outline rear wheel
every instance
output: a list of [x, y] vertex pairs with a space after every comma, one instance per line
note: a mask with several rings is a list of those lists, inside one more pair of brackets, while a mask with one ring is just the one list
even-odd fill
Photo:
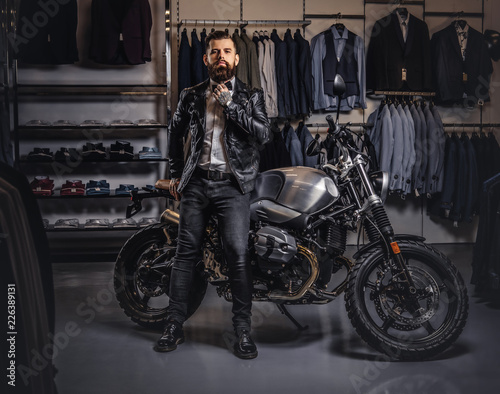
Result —
[[409, 296], [397, 278], [396, 271], [384, 250], [379, 247], [373, 248], [361, 256], [355, 266], [350, 277], [345, 295], [346, 307], [350, 319], [357, 332], [370, 346], [394, 359], [403, 360], [423, 360], [436, 356], [448, 348], [458, 337], [464, 328], [468, 313], [468, 301], [466, 287], [460, 274], [447, 257], [431, 246], [419, 241], [407, 240], [397, 242], [416, 288], [416, 293], [413, 298]]
[[[139, 231], [128, 240], [120, 251], [115, 265], [114, 282], [115, 293], [120, 306], [131, 320], [146, 328], [162, 329], [166, 321], [171, 270], [176, 249], [177, 227], [172, 225], [154, 224]], [[188, 307], [188, 318], [195, 312], [203, 300], [208, 285], [197, 270], [192, 285]]]

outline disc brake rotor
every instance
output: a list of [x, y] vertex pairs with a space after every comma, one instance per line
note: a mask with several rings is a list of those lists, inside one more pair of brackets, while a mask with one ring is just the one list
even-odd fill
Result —
[[163, 286], [161, 286], [156, 283], [152, 283], [147, 280], [144, 276], [139, 273], [142, 267], [148, 271], [152, 269], [150, 266], [155, 259], [155, 258], [159, 257], [161, 253], [165, 250], [161, 248], [157, 248], [157, 245], [153, 245], [145, 251], [142, 256], [141, 260], [135, 273], [135, 280], [138, 288], [145, 296], [152, 297], [156, 297], [160, 296], [164, 293]]
[[439, 299], [439, 288], [433, 277], [426, 271], [420, 267], [408, 266], [408, 270], [413, 280], [418, 293], [420, 293], [421, 299], [425, 299], [425, 307], [421, 305], [418, 312], [418, 316], [414, 316], [399, 305], [395, 296], [391, 295], [390, 291], [394, 292], [394, 286], [391, 279], [388, 285], [383, 285], [383, 280], [389, 269], [380, 272], [376, 282], [377, 286], [376, 291], [377, 296], [373, 297], [377, 313], [381, 319], [385, 321], [391, 317], [394, 321], [390, 326], [401, 331], [410, 331], [421, 327], [421, 325], [432, 318], [435, 314], [438, 307]]

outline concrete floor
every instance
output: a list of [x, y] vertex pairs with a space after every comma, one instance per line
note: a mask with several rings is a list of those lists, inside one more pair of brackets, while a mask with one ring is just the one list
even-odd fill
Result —
[[[56, 333], [71, 327], [72, 335], [57, 353], [54, 361], [57, 368], [56, 382], [59, 394], [83, 394], [204, 393], [213, 394], [321, 393], [418, 394], [498, 393], [500, 382], [500, 308], [471, 295], [469, 318], [465, 330], [454, 346], [436, 360], [424, 362], [388, 362], [360, 340], [349, 322], [342, 297], [326, 305], [289, 307], [290, 312], [302, 323], [309, 325], [309, 330], [299, 333], [288, 319], [270, 303], [253, 303], [253, 336], [260, 353], [255, 360], [239, 360], [232, 353], [231, 305], [217, 296], [214, 288], [209, 286], [206, 297], [198, 311], [185, 325], [186, 342], [172, 353], [155, 353], [152, 348], [161, 332], [144, 329], [129, 320], [119, 307], [112, 290], [113, 262], [105, 263], [57, 263], [53, 265], [56, 297]], [[466, 282], [470, 282], [472, 245], [438, 245], [459, 268]], [[473, 294], [473, 288], [469, 285], [469, 294]]]

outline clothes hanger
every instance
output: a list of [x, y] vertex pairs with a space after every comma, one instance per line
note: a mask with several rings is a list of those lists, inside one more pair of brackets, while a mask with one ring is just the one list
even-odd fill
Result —
[[461, 11], [456, 14], [455, 27], [459, 27], [462, 29], [464, 29], [467, 24], [467, 21], [463, 19], [462, 18], [464, 13], [465, 12]]

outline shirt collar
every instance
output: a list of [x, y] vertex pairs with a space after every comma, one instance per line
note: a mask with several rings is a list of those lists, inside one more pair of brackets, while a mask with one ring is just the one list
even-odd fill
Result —
[[396, 12], [396, 14], [398, 18], [399, 23], [401, 26], [403, 22], [406, 22], [406, 26], [410, 25], [409, 24], [410, 16], [409, 12], [406, 18], [406, 20], [403, 20], [403, 19], [400, 13]]
[[462, 29], [459, 24], [456, 24], [455, 27], [457, 34], [462, 33], [467, 33], [469, 29], [469, 25], [467, 23], [463, 29]]
[[[216, 85], [220, 84], [214, 81], [210, 78], [209, 88], [208, 86], [208, 88], [211, 93], [212, 89], [212, 86], [215, 85]], [[231, 92], [234, 91], [235, 85], [235, 77], [233, 77], [233, 78], [229, 80], [231, 82], [232, 86]]]
[[340, 39], [340, 38], [344, 39], [348, 39], [348, 29], [346, 28], [344, 28], [342, 35], [342, 37], [341, 37], [336, 28], [334, 24], [331, 28], [332, 32], [334, 36], [334, 39]]

